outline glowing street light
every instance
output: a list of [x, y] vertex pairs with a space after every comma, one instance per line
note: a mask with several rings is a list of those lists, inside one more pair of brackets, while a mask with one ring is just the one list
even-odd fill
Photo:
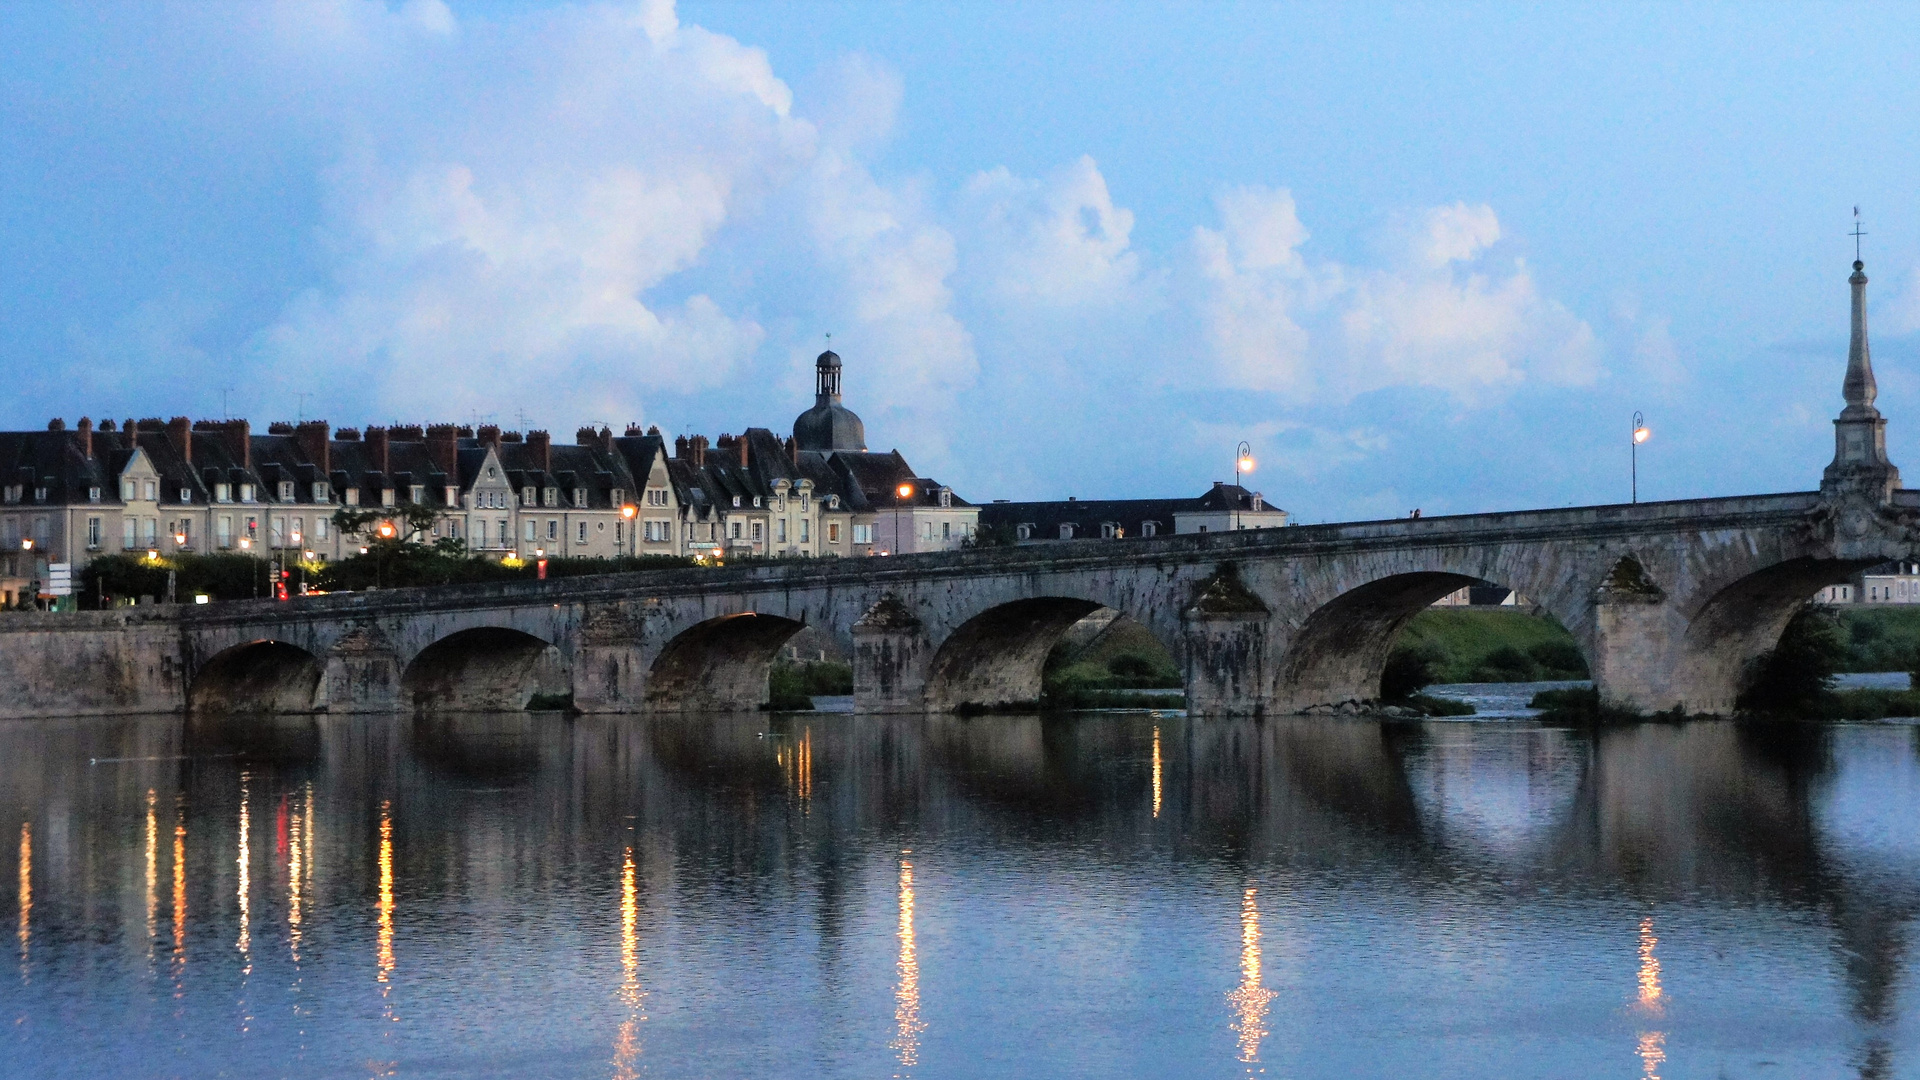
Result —
[[1651, 437], [1651, 430], [1645, 423], [1642, 413], [1635, 410], [1632, 419], [1632, 425], [1630, 449], [1631, 502], [1637, 503], [1637, 449], [1640, 444], [1645, 442]]
[[153, 548], [149, 548], [146, 554], [147, 561], [158, 561], [159, 557], [159, 552]]
[[635, 505], [629, 503], [622, 506], [621, 514], [626, 523], [629, 536], [628, 541], [630, 551], [637, 553], [637, 538], [634, 527], [635, 520], [638, 511]]
[[383, 521], [378, 528], [378, 535], [383, 539], [392, 539], [396, 532], [395, 527], [391, 521]]
[[34, 541], [30, 538], [23, 538], [21, 541], [21, 550], [30, 552], [34, 546]]
[[174, 537], [177, 547], [185, 547], [187, 542], [187, 535], [183, 532], [175, 532]]
[[[1235, 467], [1236, 479], [1244, 477], [1254, 471], [1255, 463], [1249, 442], [1243, 440], [1238, 444], [1235, 454]], [[1230, 523], [1230, 531], [1238, 531], [1239, 496], [1236, 492], [1229, 495], [1232, 500], [1232, 519]]]
[[892, 547], [897, 551], [901, 548], [900, 515], [900, 508], [903, 502], [914, 494], [915, 488], [913, 484], [908, 482], [902, 482], [895, 490], [896, 498], [894, 520], [895, 528]]

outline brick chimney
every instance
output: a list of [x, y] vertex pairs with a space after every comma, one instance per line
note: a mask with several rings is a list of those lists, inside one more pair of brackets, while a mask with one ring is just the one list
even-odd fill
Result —
[[743, 469], [749, 465], [749, 452], [750, 440], [743, 434], [736, 440], [736, 444], [739, 464]]
[[544, 472], [551, 472], [551, 442], [550, 433], [544, 430], [532, 430], [527, 433], [526, 442], [536, 468]]
[[82, 456], [90, 459], [92, 455], [92, 446], [93, 426], [90, 418], [83, 416], [79, 421], [77, 427], [79, 448]]
[[390, 452], [389, 431], [384, 427], [370, 426], [366, 429], [365, 438], [368, 448], [368, 455], [372, 469], [385, 476], [390, 475]]
[[498, 452], [502, 439], [501, 430], [498, 425], [481, 425], [478, 429], [478, 440], [482, 446]]
[[426, 439], [429, 458], [436, 467], [457, 483], [457, 462], [459, 429], [451, 424], [430, 425], [426, 430]]
[[629, 438], [642, 436], [644, 433], [641, 427], [636, 423], [629, 423], [626, 427], [624, 435]]
[[396, 425], [389, 428], [389, 436], [392, 441], [413, 442], [419, 442], [423, 440], [424, 434], [423, 428], [419, 425]]
[[519, 443], [523, 441], [521, 433], [517, 431], [507, 431], [502, 433], [501, 437], [501, 441], [509, 443]]
[[360, 441], [361, 436], [358, 428], [347, 427], [336, 430], [334, 437], [337, 441], [350, 442], [356, 442]]
[[596, 444], [601, 452], [609, 455], [614, 452], [614, 436], [610, 427], [603, 427], [599, 430]]
[[597, 437], [597, 432], [595, 428], [589, 425], [579, 427], [576, 432], [576, 445], [585, 446], [593, 445]]
[[296, 426], [294, 433], [296, 444], [302, 453], [316, 468], [322, 477], [330, 477], [330, 424], [324, 420], [302, 422]]
[[165, 432], [169, 442], [187, 465], [191, 467], [191, 421], [186, 416], [174, 417], [166, 424]]
[[241, 469], [251, 468], [251, 435], [250, 422], [243, 419], [230, 419], [221, 421], [199, 421], [194, 426], [195, 431], [210, 431], [219, 437], [231, 457]]
[[680, 435], [676, 437], [674, 444], [674, 458], [683, 460], [687, 458], [689, 453], [689, 441], [686, 435]]
[[791, 463], [796, 467], [799, 465], [798, 448], [797, 443], [791, 436], [784, 440], [784, 450]]
[[65, 430], [65, 424], [63, 418], [55, 418], [49, 421], [47, 430], [52, 431], [61, 431]]
[[690, 455], [692, 463], [695, 468], [703, 468], [705, 464], [708, 441], [704, 435], [696, 435], [691, 438], [689, 445]]

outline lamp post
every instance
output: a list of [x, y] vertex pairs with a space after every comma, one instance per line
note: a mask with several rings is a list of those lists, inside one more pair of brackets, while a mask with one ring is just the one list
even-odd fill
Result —
[[637, 538], [634, 534], [637, 528], [637, 507], [630, 503], [623, 505], [621, 512], [622, 516], [625, 520], [629, 534], [628, 539], [629, 550], [637, 557]]
[[894, 519], [895, 517], [894, 553], [898, 553], [901, 545], [900, 516], [900, 508], [903, 502], [914, 494], [915, 488], [911, 482], [903, 482], [897, 486], [895, 491], [896, 497]]
[[1634, 411], [1632, 418], [1632, 427], [1630, 443], [1630, 494], [1631, 502], [1637, 504], [1637, 446], [1649, 439], [1652, 431], [1645, 424], [1642, 412]]
[[[1255, 467], [1255, 460], [1251, 453], [1250, 443], [1243, 440], [1236, 447], [1234, 468], [1236, 476], [1235, 488], [1239, 487], [1239, 479], [1252, 472]], [[1232, 500], [1231, 506], [1230, 531], [1238, 531], [1239, 496], [1236, 492], [1229, 495]]]

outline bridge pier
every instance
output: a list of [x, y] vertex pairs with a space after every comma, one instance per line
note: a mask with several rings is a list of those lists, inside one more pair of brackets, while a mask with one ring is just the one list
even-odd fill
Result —
[[391, 712], [400, 709], [401, 665], [397, 649], [376, 629], [364, 626], [350, 631], [326, 652], [320, 701], [329, 713], [339, 714]]
[[934, 651], [920, 619], [893, 593], [884, 594], [852, 627], [853, 649], [854, 703], [857, 711], [875, 713], [918, 713], [926, 710], [926, 689]]
[[572, 669], [573, 707], [584, 713], [637, 711], [644, 706], [649, 660], [644, 651], [644, 632], [629, 613], [617, 606], [595, 610], [582, 622]]

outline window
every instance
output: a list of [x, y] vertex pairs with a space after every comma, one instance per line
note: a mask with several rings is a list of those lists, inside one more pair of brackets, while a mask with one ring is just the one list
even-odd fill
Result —
[[497, 533], [501, 547], [507, 546], [511, 534], [509, 521], [505, 519], [499, 519], [497, 522]]
[[523, 540], [530, 542], [534, 541], [538, 538], [537, 531], [537, 522], [531, 519], [526, 519], [523, 524]]
[[831, 544], [836, 544], [840, 542], [840, 527], [838, 523], [829, 523], [827, 527], [827, 541]]
[[802, 543], [806, 543], [810, 541], [810, 521], [807, 519], [802, 519], [799, 523], [799, 539]]
[[220, 515], [216, 521], [216, 540], [219, 547], [224, 549], [232, 546], [233, 534], [233, 518], [229, 515]]
[[477, 545], [482, 548], [487, 547], [487, 541], [488, 531], [486, 519], [478, 519], [475, 524]]
[[1263, 496], [1256, 492], [1251, 498], [1251, 507], [1253, 511], [1258, 512], [1264, 511], [1264, 503]]
[[411, 485], [409, 492], [409, 501], [413, 504], [418, 505], [422, 505], [426, 502], [425, 495], [425, 485]]
[[249, 483], [242, 483], [240, 486], [240, 502], [250, 504], [255, 501], [255, 497], [254, 486]]
[[782, 543], [786, 543], [788, 533], [787, 522], [783, 517], [776, 522], [776, 541]]
[[88, 501], [91, 503], [100, 503], [102, 496], [102, 488], [95, 486], [88, 489]]
[[938, 505], [943, 508], [950, 508], [952, 504], [952, 494], [950, 489], [943, 487], [939, 491]]
[[800, 508], [803, 513], [810, 512], [810, 504], [811, 498], [809, 492], [802, 492], [800, 498]]
[[153, 480], [146, 480], [143, 485], [144, 501], [157, 501], [157, 483]]
[[1022, 524], [1017, 526], [1016, 531], [1016, 536], [1018, 540], [1024, 541], [1031, 538], [1032, 525]]
[[588, 506], [588, 489], [583, 487], [578, 487], [574, 489], [573, 500], [573, 505], [577, 508], [583, 508]]
[[554, 507], [558, 506], [558, 489], [554, 487], [547, 487], [543, 493], [543, 502], [545, 506]]
[[618, 488], [612, 488], [610, 494], [610, 505], [617, 507], [624, 505], [624, 489]]
[[303, 545], [304, 533], [304, 517], [293, 517], [291, 523], [289, 541], [291, 545], [297, 547]]
[[123, 521], [123, 549], [130, 550], [136, 546], [137, 540], [137, 519], [127, 516]]
[[285, 548], [286, 519], [278, 514], [269, 517], [269, 546], [275, 548]]
[[1157, 522], [1151, 521], [1143, 521], [1141, 525], [1141, 537], [1152, 537], [1157, 535]]
[[1062, 524], [1059, 528], [1059, 538], [1064, 540], [1073, 538], [1074, 532], [1074, 526], [1070, 524]]
[[34, 500], [38, 503], [43, 503], [47, 501], [48, 492], [48, 488], [37, 486], [34, 490]]
[[1108, 522], [1102, 524], [1101, 529], [1102, 538], [1110, 539], [1115, 538], [1116, 532], [1116, 527], [1114, 523]]
[[158, 533], [158, 520], [154, 518], [149, 518], [144, 520], [144, 533], [145, 545], [149, 548], [157, 547]]
[[754, 508], [758, 508], [762, 506], [762, 497], [757, 495], [752, 497], [752, 504]]
[[668, 505], [668, 491], [663, 488], [653, 488], [646, 491], [646, 504], [655, 507], [664, 507]]
[[576, 543], [580, 543], [585, 544], [588, 540], [588, 525], [586, 521], [582, 520], [577, 523], [577, 532]]
[[495, 479], [497, 475], [497, 469], [493, 466], [489, 466], [486, 471], [486, 475], [487, 479]]
[[615, 521], [615, 535], [616, 547], [624, 545], [624, 522]]
[[558, 521], [554, 519], [549, 519], [547, 523], [547, 535], [548, 539], [557, 539], [558, 531]]
[[742, 504], [742, 500], [741, 497], [736, 495], [732, 497], [732, 501], [731, 503], [734, 508], [740, 508]]
[[[644, 539], [649, 542], [668, 542], [672, 538], [670, 521], [662, 521], [650, 520], [645, 523], [645, 530]], [[689, 537], [691, 526], [689, 525]]]
[[447, 486], [444, 490], [445, 505], [450, 506], [455, 506], [459, 505], [460, 499], [458, 487], [453, 486]]
[[864, 524], [853, 524], [852, 529], [852, 544], [868, 544], [872, 542], [872, 526]]
[[523, 506], [529, 507], [538, 505], [537, 498], [538, 493], [536, 488], [529, 486], [522, 489], [521, 500]]
[[294, 482], [290, 481], [280, 481], [278, 484], [278, 499], [282, 502], [291, 502], [295, 499], [294, 490]]
[[328, 529], [329, 523], [327, 518], [321, 517], [317, 517], [314, 521], [314, 539], [321, 542], [328, 540]]
[[1198, 525], [1198, 532], [1202, 533], [1206, 533], [1209, 531], [1209, 527], [1204, 524]]
[[101, 546], [102, 538], [102, 519], [97, 516], [90, 516], [87, 520], [87, 548], [91, 550], [97, 549]]
[[190, 548], [192, 544], [192, 523], [191, 519], [182, 518], [177, 524], [176, 538], [179, 546], [183, 548]]
[[343, 500], [346, 506], [358, 506], [360, 501], [359, 496], [359, 489], [356, 487], [349, 487], [343, 493]]
[[941, 535], [943, 540], [951, 540], [951, 522], [941, 522]]
[[[459, 519], [450, 518], [446, 520], [446, 535], [450, 538], [455, 539], [459, 539], [461, 534], [461, 528]], [[324, 538], [324, 530], [322, 530], [322, 538]]]
[[190, 504], [192, 500], [192, 494], [190, 488], [181, 488], [179, 491], [179, 502], [183, 505]]
[[383, 507], [392, 507], [395, 505], [396, 493], [392, 487], [381, 488], [380, 497], [380, 502]]
[[742, 523], [737, 520], [731, 523], [731, 537], [734, 539], [740, 539], [742, 535]]
[[753, 521], [751, 527], [751, 539], [757, 542], [763, 540], [763, 523], [759, 521]]
[[249, 516], [244, 519], [244, 530], [245, 538], [249, 540], [254, 540], [258, 539], [259, 528], [257, 517]]
[[329, 488], [327, 482], [314, 482], [312, 485], [312, 501], [316, 503], [325, 503], [329, 501]]
[[217, 502], [224, 503], [230, 503], [232, 500], [232, 486], [228, 483], [223, 482], [215, 484], [215, 496]]
[[924, 523], [923, 534], [923, 539], [930, 542], [933, 538], [933, 522], [928, 521]]

